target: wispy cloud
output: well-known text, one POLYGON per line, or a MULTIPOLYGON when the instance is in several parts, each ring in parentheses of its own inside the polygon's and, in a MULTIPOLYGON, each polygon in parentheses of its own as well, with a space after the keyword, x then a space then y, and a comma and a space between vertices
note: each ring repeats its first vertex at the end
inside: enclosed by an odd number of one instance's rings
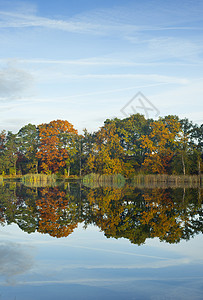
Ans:
POLYGON ((139 16, 135 6, 132 10, 133 12, 130 13, 130 9, 126 10, 125 19, 121 15, 122 7, 115 8, 111 11, 103 10, 99 10, 91 11, 88 13, 78 15, 68 19, 69 20, 63 19, 42 17, 37 15, 36 13, 20 13, 15 11, 9 10, 1 10, 0 13, 1 18, 0 25, 1 28, 15 28, 36 27, 53 28, 51 29, 61 30, 69 32, 80 33, 90 33, 98 35, 109 35, 113 33, 117 33, 120 37, 120 35, 132 34, 137 32, 154 31, 194 30, 201 30, 202 28, 195 26, 177 26, 171 25, 166 22, 161 22, 160 24, 156 24, 156 20, 157 19, 153 20, 154 26, 149 21, 144 24, 142 22, 141 16, 144 16, 142 11, 139 16))
POLYGON ((77 32, 81 33, 88 32, 100 32, 99 29, 99 25, 97 24, 85 23, 81 22, 77 22, 62 20, 52 19, 43 17, 39 17, 35 15, 28 15, 10 12, 4 11, 0 11, 1 20, 0 23, 0 27, 3 28, 18 28, 23 27, 21 28, 28 27, 42 27, 56 29, 71 32, 77 32))
POLYGON ((58 79, 65 80, 120 80, 125 80, 129 81, 130 80, 134 80, 135 84, 140 82, 145 83, 142 85, 149 84, 159 83, 178 84, 188 84, 189 80, 188 79, 183 77, 184 78, 174 76, 170 76, 158 74, 152 74, 134 73, 136 74, 130 73, 109 73, 97 74, 93 73, 85 74, 74 74, 69 72, 71 71, 67 70, 49 70, 49 73, 46 69, 44 70, 33 70, 32 73, 35 78, 41 80, 60 80, 58 79))
MULTIPOLYGON (((66 59, 63 60, 59 59, 43 59, 45 58, 27 59, 15 58, 16 63, 20 64, 39 65, 57 65, 61 66, 70 65, 83 67, 100 66, 105 66, 110 67, 108 66, 125 67, 143 67, 172 66, 199 66, 203 64, 203 61, 193 62, 184 61, 186 62, 177 61, 179 62, 156 61, 152 62, 153 61, 136 61, 136 60, 132 58, 131 60, 127 61, 128 60, 123 60, 123 58, 118 59, 108 58, 96 58, 92 57, 94 58, 80 59, 76 59, 72 60, 66 59)), ((9 61, 9 58, 0 59, 0 63, 4 63, 9 61)), ((164 45, 165 48, 170 45, 164 45)), ((155 47, 158 48, 158 46, 155 47)))
POLYGON ((157 82, 166 83, 185 84, 189 83, 189 80, 185 78, 181 78, 177 77, 160 75, 156 74, 94 74, 74 75, 65 75, 65 74, 61 76, 64 77, 71 79, 107 79, 105 80, 114 79, 133 79, 157 82))
POLYGON ((27 90, 32 87, 33 83, 33 77, 27 72, 21 69, 15 67, 10 64, 6 67, 1 69, 0 72, 0 101, 7 101, 20 98, 24 95, 27 90))

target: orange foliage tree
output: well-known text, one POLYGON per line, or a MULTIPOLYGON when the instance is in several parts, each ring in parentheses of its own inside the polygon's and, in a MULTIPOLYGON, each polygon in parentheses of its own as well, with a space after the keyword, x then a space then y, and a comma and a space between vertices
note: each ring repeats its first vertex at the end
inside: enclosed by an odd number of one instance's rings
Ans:
POLYGON ((61 169, 67 167, 69 173, 70 168, 70 164, 76 152, 76 143, 77 131, 72 124, 67 121, 59 120, 49 122, 48 124, 43 124, 39 125, 39 140, 40 138, 39 150, 37 156, 41 161, 41 167, 44 172, 48 174, 57 172, 61 169))

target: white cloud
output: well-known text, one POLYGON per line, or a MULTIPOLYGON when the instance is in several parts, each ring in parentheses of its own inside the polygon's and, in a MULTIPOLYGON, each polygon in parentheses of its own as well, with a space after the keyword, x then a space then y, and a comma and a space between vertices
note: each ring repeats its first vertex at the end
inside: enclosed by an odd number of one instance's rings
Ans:
POLYGON ((20 98, 24 95, 26 91, 32 87, 33 83, 33 77, 27 72, 21 69, 11 66, 13 65, 9 65, 6 67, 1 69, 0 72, 0 101, 6 101, 20 98))

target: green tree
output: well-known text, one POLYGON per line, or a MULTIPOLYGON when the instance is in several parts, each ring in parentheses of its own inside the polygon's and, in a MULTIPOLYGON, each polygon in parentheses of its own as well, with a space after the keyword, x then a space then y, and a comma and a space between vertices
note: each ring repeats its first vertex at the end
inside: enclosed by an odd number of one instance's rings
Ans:
POLYGON ((4 130, 0 132, 0 174, 5 174, 6 171, 5 166, 5 151, 6 135, 6 131, 4 130))
POLYGON ((118 135, 120 144, 123 149, 124 154, 123 157, 125 164, 126 169, 130 168, 129 169, 129 176, 132 171, 132 167, 134 170, 134 172, 139 170, 143 162, 145 153, 148 151, 141 147, 141 142, 140 138, 144 135, 148 135, 150 132, 150 127, 149 125, 152 120, 146 120, 144 116, 140 114, 134 114, 129 117, 124 119, 120 119, 116 118, 112 120, 106 120, 104 124, 115 124, 116 132, 118 135))
POLYGON ((6 135, 4 131, 2 135, 1 136, 1 154, 0 152, 1 160, 1 169, 4 174, 12 175, 16 175, 16 165, 18 157, 18 150, 17 145, 16 134, 14 134, 10 131, 8 131, 6 135))
POLYGON ((177 174, 183 173, 184 175, 187 174, 196 174, 201 173, 202 152, 202 143, 203 139, 201 127, 185 118, 186 119, 179 120, 179 121, 181 125, 181 137, 173 158, 172 169, 173 167, 173 173, 179 173, 177 174))
POLYGON ((39 137, 38 128, 34 125, 29 123, 29 124, 25 126, 20 129, 17 135, 18 151, 19 151, 18 160, 18 164, 22 174, 24 174, 30 172, 34 173, 38 173, 38 159, 36 154, 37 154, 39 142, 39 137))

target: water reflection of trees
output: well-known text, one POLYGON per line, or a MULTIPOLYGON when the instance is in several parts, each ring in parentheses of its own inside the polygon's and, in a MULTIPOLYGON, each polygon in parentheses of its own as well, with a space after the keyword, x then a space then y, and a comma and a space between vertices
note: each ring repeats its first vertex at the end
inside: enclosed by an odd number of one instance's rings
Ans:
POLYGON ((99 227, 104 233, 106 237, 120 238, 123 237, 138 245, 143 244, 147 238, 153 238, 158 237, 161 241, 165 241, 169 243, 177 243, 182 239, 188 240, 195 235, 203 231, 202 191, 197 189, 147 189, 141 190, 130 186, 126 186, 121 189, 115 189, 108 187, 91 189, 80 185, 72 184, 64 187, 40 188, 28 188, 22 185, 14 183, 13 185, 6 184, 0 187, 0 219, 1 225, 15 223, 24 231, 31 233, 36 231, 50 235, 54 237, 65 237, 71 234, 80 222, 86 226, 93 224, 99 227))

